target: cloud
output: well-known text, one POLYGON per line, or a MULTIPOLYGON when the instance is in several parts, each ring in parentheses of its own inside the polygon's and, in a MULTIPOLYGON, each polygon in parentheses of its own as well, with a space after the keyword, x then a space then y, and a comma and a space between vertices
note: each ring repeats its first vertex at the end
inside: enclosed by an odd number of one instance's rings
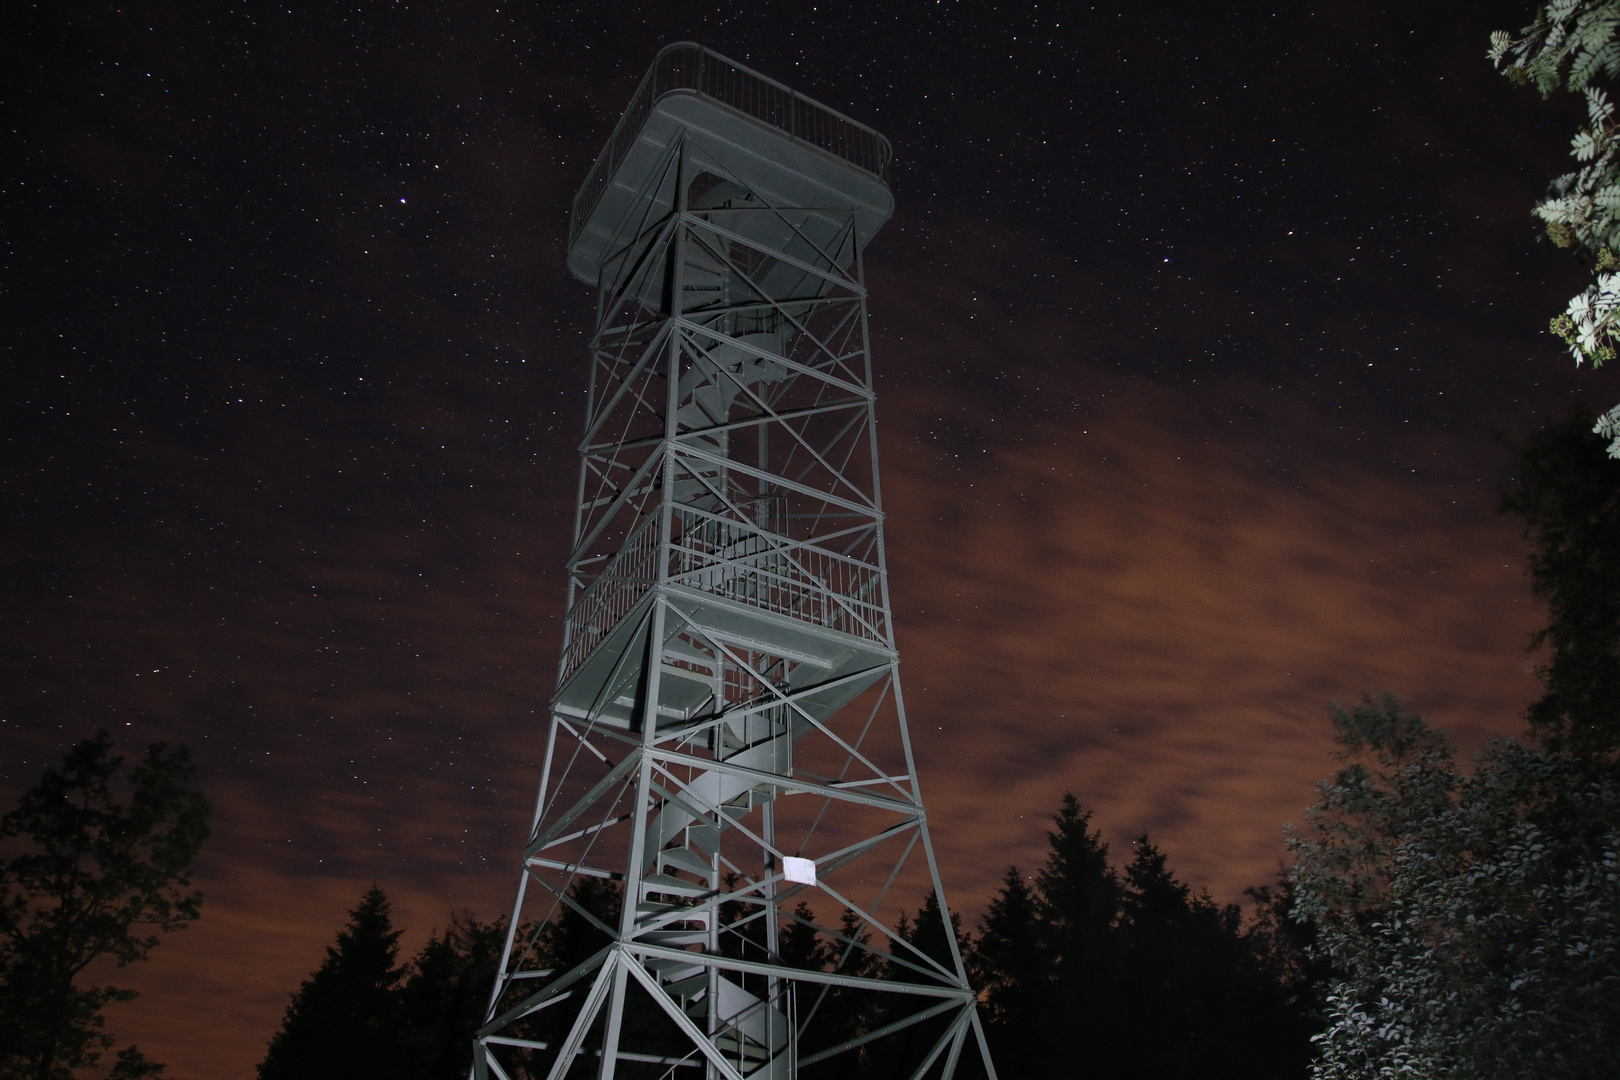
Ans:
POLYGON ((969 407, 953 390, 917 393, 884 404, 892 451, 884 464, 892 573, 911 720, 937 843, 959 906, 976 909, 1007 862, 1032 870, 1041 861, 1045 827, 1065 789, 1076 793, 1117 846, 1145 830, 1168 851, 1174 869, 1226 901, 1273 876, 1285 822, 1299 820, 1316 781, 1332 771, 1326 703, 1391 689, 1469 746, 1520 728, 1519 711, 1535 691, 1523 647, 1539 616, 1528 595, 1516 525, 1495 515, 1488 482, 1460 491, 1441 470, 1426 482, 1365 459, 1347 460, 1311 432, 1309 412, 1297 406, 1260 431, 1219 434, 1205 421, 1221 395, 1083 373, 1107 403, 1068 424, 1038 422, 1017 441, 989 442, 971 469, 927 437, 937 418, 969 407))

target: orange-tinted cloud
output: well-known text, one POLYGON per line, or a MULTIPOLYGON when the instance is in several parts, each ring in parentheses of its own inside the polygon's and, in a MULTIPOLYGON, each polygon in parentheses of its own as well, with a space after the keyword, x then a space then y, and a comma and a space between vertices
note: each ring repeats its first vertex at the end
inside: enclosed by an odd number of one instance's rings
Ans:
MULTIPOLYGON (((1524 582, 1522 545, 1513 523, 1495 516, 1489 483, 1462 491, 1418 482, 1299 443, 1286 477, 1267 470, 1265 460, 1302 432, 1279 430, 1215 442, 1197 421, 1209 401, 1145 384, 1115 386, 1111 404, 1068 426, 1050 425, 969 473, 913 438, 885 463, 894 584, 912 720, 938 845, 963 907, 977 907, 1007 862, 1032 870, 1043 857, 1044 828, 1063 791, 1075 791, 1117 848, 1144 830, 1170 852, 1172 867, 1226 901, 1273 876, 1285 822, 1300 820, 1314 783, 1332 770, 1326 703, 1389 689, 1472 747, 1488 736, 1520 730, 1519 711, 1534 691, 1523 646, 1538 617, 1524 582)), ((962 403, 918 395, 905 403, 901 425, 914 434, 962 403)))

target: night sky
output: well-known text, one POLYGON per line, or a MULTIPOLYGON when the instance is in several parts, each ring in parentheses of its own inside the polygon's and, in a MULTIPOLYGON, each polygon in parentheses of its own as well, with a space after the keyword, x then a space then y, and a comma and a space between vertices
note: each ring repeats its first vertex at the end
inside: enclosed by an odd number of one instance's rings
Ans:
POLYGON ((216 815, 198 870, 205 918, 117 979, 144 997, 109 1011, 109 1030, 201 1080, 250 1075, 292 992, 368 884, 387 890, 412 951, 457 908, 491 918, 508 905, 536 781, 553 681, 593 297, 563 267, 569 201, 658 46, 697 39, 876 127, 896 144, 896 215, 867 254, 888 544, 911 727, 951 903, 974 920, 1009 861, 1033 870, 1062 792, 1076 792, 1119 852, 1146 829, 1181 875, 1225 902, 1274 877, 1284 834, 1331 768, 1326 703, 1389 688, 1470 747, 1516 730, 1536 687, 1525 645, 1537 623, 1517 524, 1495 513, 1510 461, 1492 432, 1524 433, 1585 395, 1594 406, 1620 400, 1613 371, 1577 371, 1544 326, 1582 282, 1582 269, 1538 237, 1528 209, 1567 159, 1580 105, 1514 88, 1483 60, 1489 31, 1527 23, 1530 4, 1111 5, 862 3, 519 5, 15 4, 0 25, 3 407, 0 420, 0 793, 7 805, 75 740, 106 726, 128 752, 161 738, 191 746, 216 815))

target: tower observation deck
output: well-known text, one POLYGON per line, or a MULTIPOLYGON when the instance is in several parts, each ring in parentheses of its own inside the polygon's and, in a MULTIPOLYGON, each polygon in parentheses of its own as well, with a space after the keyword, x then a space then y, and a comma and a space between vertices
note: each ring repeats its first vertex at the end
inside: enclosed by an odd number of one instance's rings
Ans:
POLYGON ((539 790, 502 964, 473 1056, 476 1080, 642 1077, 655 1080, 879 1076, 939 1080, 964 1072, 995 1077, 955 939, 942 920, 922 920, 900 935, 888 923, 920 887, 943 896, 907 731, 887 585, 862 252, 891 214, 890 145, 879 133, 703 47, 682 42, 660 51, 573 202, 568 268, 598 293, 563 640, 539 790))

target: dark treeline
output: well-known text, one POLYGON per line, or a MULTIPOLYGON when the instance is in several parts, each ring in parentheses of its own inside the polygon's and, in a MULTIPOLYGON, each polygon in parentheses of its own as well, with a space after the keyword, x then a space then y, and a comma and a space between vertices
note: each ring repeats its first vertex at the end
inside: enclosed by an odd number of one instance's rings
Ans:
POLYGON ((1314 969, 1304 960, 1301 926, 1286 918, 1289 901, 1287 887, 1250 890, 1254 913, 1247 923, 1237 905, 1220 905, 1174 878, 1164 853, 1142 835, 1122 869, 1110 864, 1108 844, 1089 826, 1090 816, 1070 795, 1057 816, 1046 863, 1030 881, 1010 867, 974 941, 969 964, 985 1003, 988 1032, 999 1071, 1017 1078, 1071 1077, 1082 1063, 1090 1077, 1303 1077, 1309 1059, 1310 1035, 1319 1024, 1313 1000, 1314 969))
MULTIPOLYGON (((1164 854, 1145 835, 1133 843, 1129 860, 1116 866, 1089 813, 1070 795, 1054 819, 1046 862, 1029 878, 1010 866, 977 931, 966 932, 954 911, 951 925, 981 996, 986 1032, 999 1073, 1008 1080, 1072 1077, 1078 1067, 1094 1078, 1303 1078, 1320 1018, 1315 1002, 1318 971, 1304 958, 1301 926, 1288 919, 1287 887, 1252 889, 1249 917, 1235 905, 1221 905, 1175 878, 1164 854)), ((504 919, 487 923, 459 914, 411 960, 402 964, 387 899, 375 886, 364 895, 320 967, 298 990, 259 1070, 260 1080, 376 1077, 448 1080, 467 1076, 472 1037, 483 1016, 507 929, 504 919)), ((906 957, 849 950, 810 928, 816 914, 803 903, 778 944, 781 963, 863 976, 906 978, 906 957)), ((551 924, 518 928, 547 967, 565 971, 585 961, 606 943, 602 933, 566 905, 551 924)), ((883 1040, 801 1074, 848 1080, 886 1077, 939 1034, 921 1023, 900 1039, 883 1040)), ((835 1041, 884 1027, 887 1008, 907 1012, 913 1005, 834 988, 817 1005, 823 1037, 835 1041)), ((901 917, 895 934, 929 953, 943 953, 946 943, 938 901, 930 894, 916 912, 901 917)), ((609 884, 586 878, 573 890, 574 901, 610 925, 617 917, 620 894, 609 884)), ((746 932, 726 936, 741 959, 764 959, 766 948, 746 932)), ((629 1001, 624 1023, 653 1030, 663 1022, 656 1011, 629 1001)), ((846 910, 840 929, 844 937, 870 942, 872 931, 846 910)), ((964 1055, 958 1075, 970 1080, 980 1071, 976 1059, 964 1055)))

